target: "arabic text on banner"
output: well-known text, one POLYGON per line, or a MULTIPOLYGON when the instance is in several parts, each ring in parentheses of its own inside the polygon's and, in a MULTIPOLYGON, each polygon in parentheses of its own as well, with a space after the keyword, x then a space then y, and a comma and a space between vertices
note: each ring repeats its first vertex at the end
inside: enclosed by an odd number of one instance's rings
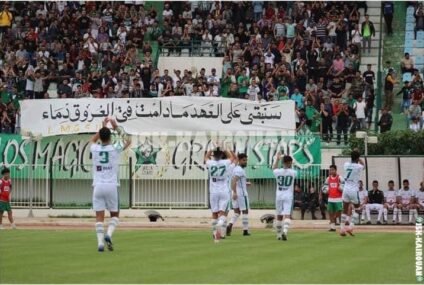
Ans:
POLYGON ((240 99, 188 97, 170 97, 165 98, 85 99, 66 99, 26 100, 22 101, 22 108, 21 133, 25 135, 32 134, 42 136, 48 136, 81 133, 93 133, 98 130, 104 118, 109 116, 116 118, 118 124, 122 125, 126 132, 130 134, 137 134, 159 132, 175 135, 179 132, 209 131, 213 132, 226 131, 232 132, 239 131, 282 131, 289 135, 293 135, 295 128, 295 111, 294 102, 290 100, 278 102, 258 103, 240 99))

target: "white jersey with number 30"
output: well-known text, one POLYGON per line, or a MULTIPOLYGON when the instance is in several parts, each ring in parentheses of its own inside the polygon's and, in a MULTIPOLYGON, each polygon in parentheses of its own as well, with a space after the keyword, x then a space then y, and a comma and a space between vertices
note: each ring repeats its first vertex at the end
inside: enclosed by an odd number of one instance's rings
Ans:
POLYGON ((276 189, 276 200, 280 200, 284 198, 288 198, 293 197, 294 189, 294 183, 298 172, 292 169, 280 168, 278 169, 274 169, 273 172, 276 179, 277 186, 276 189))
POLYGON ((96 186, 98 184, 112 184, 119 185, 119 179, 118 175, 119 169, 119 163, 120 153, 122 152, 122 148, 111 145, 91 144, 90 150, 92 154, 93 166, 93 186, 96 186))
POLYGON ((344 190, 359 190, 359 183, 361 171, 364 169, 364 166, 358 163, 346 162, 344 165, 344 169, 345 173, 344 178, 345 181, 344 190))

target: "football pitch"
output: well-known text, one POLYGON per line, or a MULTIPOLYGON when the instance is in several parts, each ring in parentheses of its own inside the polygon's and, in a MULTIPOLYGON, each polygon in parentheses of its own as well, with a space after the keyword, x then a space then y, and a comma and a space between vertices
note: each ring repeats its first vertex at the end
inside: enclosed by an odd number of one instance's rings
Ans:
POLYGON ((115 251, 98 253, 94 225, 92 230, 5 230, 0 232, 0 283, 416 283, 415 270, 415 242, 413 229, 411 233, 365 232, 358 232, 355 237, 341 237, 334 233, 314 230, 292 230, 289 234, 287 242, 277 241, 272 230, 252 230, 252 236, 244 237, 239 229, 235 229, 232 236, 215 245, 208 230, 116 230, 114 237, 115 251))

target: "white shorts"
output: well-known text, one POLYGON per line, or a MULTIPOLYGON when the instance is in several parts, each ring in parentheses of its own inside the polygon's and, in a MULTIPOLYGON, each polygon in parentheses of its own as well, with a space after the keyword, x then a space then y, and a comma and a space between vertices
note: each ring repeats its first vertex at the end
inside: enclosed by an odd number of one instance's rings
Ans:
POLYGON ((224 192, 220 191, 221 192, 210 193, 210 203, 211 211, 214 213, 216 213, 220 211, 227 211, 227 208, 229 204, 229 198, 230 200, 229 194, 228 192, 224 192))
POLYGON ((118 186, 114 184, 98 184, 94 186, 93 195, 93 211, 102 211, 107 210, 111 212, 119 212, 118 186))
POLYGON ((387 205, 387 209, 392 210, 394 209, 397 204, 395 203, 391 203, 393 204, 386 203, 387 205))
POLYGON ((293 202, 293 198, 285 198, 287 199, 277 200, 276 201, 276 215, 290 215, 292 211, 293 202))
POLYGON ((360 204, 358 190, 354 189, 344 189, 342 196, 343 202, 348 203, 352 203, 355 205, 360 204))
POLYGON ((381 204, 367 204, 366 208, 367 207, 369 210, 373 211, 371 210, 375 210, 379 211, 383 210, 383 205, 381 204))
POLYGON ((245 196, 237 195, 237 199, 236 200, 232 199, 232 208, 234 209, 238 209, 242 211, 248 210, 250 208, 249 204, 249 200, 248 196, 245 196))

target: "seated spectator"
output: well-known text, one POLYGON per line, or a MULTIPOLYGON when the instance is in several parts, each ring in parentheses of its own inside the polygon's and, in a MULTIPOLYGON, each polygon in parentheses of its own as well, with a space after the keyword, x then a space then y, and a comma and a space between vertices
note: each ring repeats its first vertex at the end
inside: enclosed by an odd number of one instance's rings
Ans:
POLYGON ((383 206, 384 200, 384 196, 383 191, 379 190, 378 187, 378 182, 379 181, 375 180, 372 183, 372 190, 368 191, 368 203, 367 203, 365 208, 367 217, 367 224, 371 224, 371 216, 370 214, 372 210, 376 210, 378 211, 377 224, 382 224, 381 221, 382 216, 384 207, 383 206))
POLYGON ((405 53, 405 57, 401 60, 400 65, 401 63, 401 68, 402 74, 408 72, 413 73, 414 71, 414 62, 412 58, 411 59, 409 53, 405 53))

